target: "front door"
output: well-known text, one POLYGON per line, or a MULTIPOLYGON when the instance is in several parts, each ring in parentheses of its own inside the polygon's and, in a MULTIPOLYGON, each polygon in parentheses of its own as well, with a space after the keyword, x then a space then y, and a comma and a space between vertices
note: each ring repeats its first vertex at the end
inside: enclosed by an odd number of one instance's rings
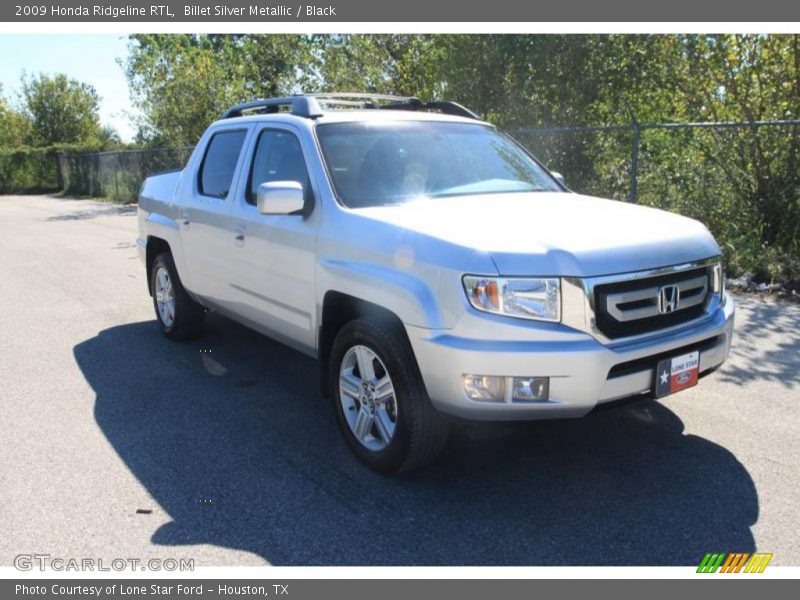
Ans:
POLYGON ((246 163, 248 171, 241 176, 243 193, 238 193, 233 212, 234 225, 242 235, 235 260, 237 264, 232 283, 236 299, 236 311, 264 331, 296 347, 313 351, 315 344, 316 299, 315 288, 315 247, 321 210, 303 210, 303 214, 269 215, 260 214, 256 207, 256 190, 260 184, 272 181, 298 181, 303 187, 308 208, 313 207, 314 193, 300 140, 291 129, 268 125, 257 132, 246 163))

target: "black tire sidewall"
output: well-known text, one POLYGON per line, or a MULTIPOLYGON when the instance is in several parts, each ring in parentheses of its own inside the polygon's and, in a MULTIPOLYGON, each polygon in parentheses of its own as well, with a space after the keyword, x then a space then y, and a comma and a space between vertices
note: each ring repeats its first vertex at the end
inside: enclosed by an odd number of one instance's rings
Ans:
POLYGON ((175 330, 181 311, 178 300, 178 287, 180 284, 175 271, 173 262, 170 255, 166 254, 160 254, 154 261, 151 270, 151 285, 153 304, 157 320, 163 332, 168 335, 175 330), (156 275, 158 271, 162 267, 166 269, 173 287, 173 294, 175 301, 175 314, 172 325, 168 327, 163 321, 159 311, 156 295, 156 275))
POLYGON ((416 365, 411 361, 400 337, 390 328, 367 319, 358 319, 345 326, 337 337, 333 345, 329 367, 329 383, 339 426, 352 451, 365 463, 376 471, 389 473, 398 471, 402 466, 409 451, 418 402, 428 401, 426 396, 420 397, 419 380, 416 365), (381 451, 372 451, 363 446, 353 433, 345 418, 339 392, 339 374, 342 361, 347 351, 356 345, 363 345, 374 351, 386 368, 391 378, 394 389, 398 416, 394 435, 390 443, 381 451))
POLYGON ((202 331, 205 313, 205 309, 191 298, 183 286, 175 265, 172 255, 168 252, 164 252, 156 257, 151 267, 150 280, 154 308, 157 320, 165 336, 172 340, 177 341, 189 339, 198 336, 202 331), (158 311, 157 302, 155 295, 155 285, 156 273, 160 267, 166 268, 172 282, 175 305, 175 314, 172 325, 168 327, 164 324, 158 311))

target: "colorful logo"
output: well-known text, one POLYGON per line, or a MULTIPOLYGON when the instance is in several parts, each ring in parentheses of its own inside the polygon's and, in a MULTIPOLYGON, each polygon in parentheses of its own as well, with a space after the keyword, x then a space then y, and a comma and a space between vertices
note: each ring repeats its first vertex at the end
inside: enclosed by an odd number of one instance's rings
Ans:
POLYGON ((715 573, 718 571, 721 573, 763 573, 773 556, 773 553, 707 553, 702 560, 697 569, 697 573, 715 573))

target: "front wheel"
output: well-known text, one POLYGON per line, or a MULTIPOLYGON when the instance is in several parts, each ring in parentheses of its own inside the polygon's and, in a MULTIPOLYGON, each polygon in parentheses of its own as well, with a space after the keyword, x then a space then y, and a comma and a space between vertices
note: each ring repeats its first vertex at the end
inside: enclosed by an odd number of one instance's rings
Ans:
POLYGON ((443 449, 448 435, 448 420, 434 409, 428 397, 409 344, 398 327, 375 318, 360 318, 344 326, 335 339, 331 353, 329 381, 336 408, 339 426, 348 444, 359 459, 373 469, 382 472, 408 471, 423 466, 433 460, 443 449))

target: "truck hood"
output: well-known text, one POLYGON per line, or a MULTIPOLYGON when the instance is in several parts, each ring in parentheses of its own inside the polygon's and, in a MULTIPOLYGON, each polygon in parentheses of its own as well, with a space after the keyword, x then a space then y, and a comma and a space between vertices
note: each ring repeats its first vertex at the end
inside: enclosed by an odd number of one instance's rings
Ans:
POLYGON ((708 230, 699 222, 673 213, 628 203, 569 193, 551 192, 495 194, 426 199, 395 205, 357 209, 360 215, 453 244, 488 252, 501 275, 552 275, 586 277, 650 269, 708 258, 719 254, 719 248, 708 230))

